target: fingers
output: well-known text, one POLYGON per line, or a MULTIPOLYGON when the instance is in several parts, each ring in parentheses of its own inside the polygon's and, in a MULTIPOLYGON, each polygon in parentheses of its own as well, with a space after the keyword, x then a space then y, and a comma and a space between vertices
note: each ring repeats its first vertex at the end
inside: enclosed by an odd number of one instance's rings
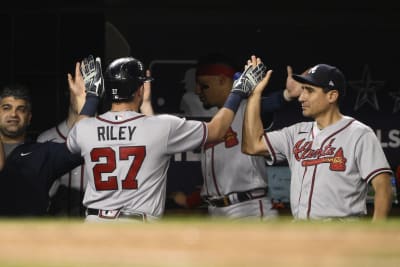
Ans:
POLYGON ((80 64, 81 63, 77 62, 75 68, 75 77, 77 77, 81 75, 80 68, 80 64))
POLYGON ((257 66, 257 65, 262 63, 262 60, 258 57, 257 57, 254 55, 253 54, 250 58, 250 59, 247 60, 247 64, 246 64, 244 69, 246 70, 247 69, 250 67, 254 67, 253 68, 257 66))
POLYGON ((69 73, 68 72, 67 77, 69 87, 70 89, 73 85, 73 78, 71 74, 69 73))
POLYGON ((100 72, 102 70, 101 63, 101 58, 100 57, 96 57, 96 60, 95 61, 97 65, 96 65, 99 69, 100 72))
POLYGON ((247 62, 244 68, 245 72, 251 65, 252 67, 252 63, 251 60, 247 60, 247 62))
POLYGON ((146 79, 144 83, 146 84, 150 84, 152 80, 151 77, 151 73, 149 69, 147 69, 145 74, 146 78, 149 78, 147 79, 146 79))
POLYGON ((256 87, 254 91, 262 92, 264 90, 268 83, 272 74, 272 70, 268 70, 265 76, 261 81, 256 87))
POLYGON ((293 73, 292 67, 288 65, 287 68, 287 73, 289 77, 291 77, 293 73))

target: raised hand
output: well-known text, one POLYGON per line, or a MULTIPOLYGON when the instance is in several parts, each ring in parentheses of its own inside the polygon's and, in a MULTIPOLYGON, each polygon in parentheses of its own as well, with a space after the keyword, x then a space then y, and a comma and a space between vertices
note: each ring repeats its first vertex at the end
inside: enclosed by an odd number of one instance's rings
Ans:
POLYGON ((261 59, 256 57, 257 56, 252 55, 248 61, 246 67, 245 65, 245 70, 238 79, 234 81, 233 87, 231 91, 240 95, 244 98, 248 97, 252 92, 257 85, 264 77, 267 69, 261 59))
POLYGON ((254 93, 257 93, 255 92, 262 94, 263 91, 268 84, 271 76, 272 74, 272 70, 268 70, 266 74, 263 78, 256 86, 254 90, 254 93))
POLYGON ((89 57, 83 59, 80 68, 83 78, 85 84, 86 92, 87 93, 102 97, 104 93, 104 81, 102 73, 101 63, 101 59, 97 56, 95 60, 92 55, 87 56, 89 57))
POLYGON ((299 97, 302 91, 301 83, 298 82, 293 79, 292 76, 293 72, 291 66, 287 66, 287 74, 286 87, 284 91, 284 98, 288 101, 290 101, 299 97))
POLYGON ((73 77, 69 72, 67 75, 68 83, 70 92, 72 97, 74 95, 79 96, 83 96, 83 98, 86 94, 86 92, 84 80, 80 70, 81 65, 78 61, 75 66, 75 74, 73 77))
POLYGON ((146 70, 146 80, 144 82, 144 88, 143 101, 151 101, 151 83, 153 79, 151 78, 151 74, 150 70, 146 70))

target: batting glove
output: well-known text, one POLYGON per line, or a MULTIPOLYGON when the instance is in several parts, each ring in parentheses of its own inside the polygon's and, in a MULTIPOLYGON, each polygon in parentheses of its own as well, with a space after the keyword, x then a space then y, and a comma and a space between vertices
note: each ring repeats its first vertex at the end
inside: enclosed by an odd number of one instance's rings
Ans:
POLYGON ((236 93, 240 95, 241 97, 245 98, 249 96, 255 88, 258 83, 263 79, 265 75, 267 70, 266 66, 262 63, 259 63, 261 64, 257 64, 255 67, 251 66, 250 66, 243 72, 239 78, 234 81, 232 90, 231 91, 232 93, 236 93))
POLYGON ((101 59, 97 56, 95 60, 92 55, 87 56, 89 57, 83 59, 81 66, 81 71, 84 81, 87 95, 88 94, 90 94, 95 96, 102 97, 104 93, 104 82, 101 65, 101 59))

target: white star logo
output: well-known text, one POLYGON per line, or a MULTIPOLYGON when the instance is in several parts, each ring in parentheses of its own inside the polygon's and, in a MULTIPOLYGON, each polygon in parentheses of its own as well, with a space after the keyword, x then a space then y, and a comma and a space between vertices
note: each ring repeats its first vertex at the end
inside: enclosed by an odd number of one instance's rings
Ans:
POLYGON ((357 81, 350 81, 348 85, 358 91, 357 99, 353 110, 357 110, 366 103, 370 104, 375 110, 379 111, 379 106, 376 94, 377 91, 384 87, 384 81, 372 81, 370 71, 368 65, 365 65, 363 70, 362 79, 357 81))

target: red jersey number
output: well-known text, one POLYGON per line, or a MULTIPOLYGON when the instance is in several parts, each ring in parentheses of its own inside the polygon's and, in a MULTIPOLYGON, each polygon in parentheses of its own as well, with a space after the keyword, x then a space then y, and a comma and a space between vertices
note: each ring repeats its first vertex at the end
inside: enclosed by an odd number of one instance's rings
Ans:
POLYGON ((92 162, 99 162, 100 158, 105 158, 107 162, 96 164, 93 168, 93 174, 96 190, 118 190, 117 176, 108 176, 106 180, 101 179, 103 173, 111 173, 118 167, 117 165, 118 161, 129 160, 131 156, 134 158, 130 166, 126 176, 122 181, 122 189, 137 189, 138 186, 136 178, 138 172, 142 164, 146 154, 146 150, 144 146, 130 146, 126 147, 119 147, 119 154, 117 160, 115 151, 111 147, 93 148, 90 154, 92 162))

